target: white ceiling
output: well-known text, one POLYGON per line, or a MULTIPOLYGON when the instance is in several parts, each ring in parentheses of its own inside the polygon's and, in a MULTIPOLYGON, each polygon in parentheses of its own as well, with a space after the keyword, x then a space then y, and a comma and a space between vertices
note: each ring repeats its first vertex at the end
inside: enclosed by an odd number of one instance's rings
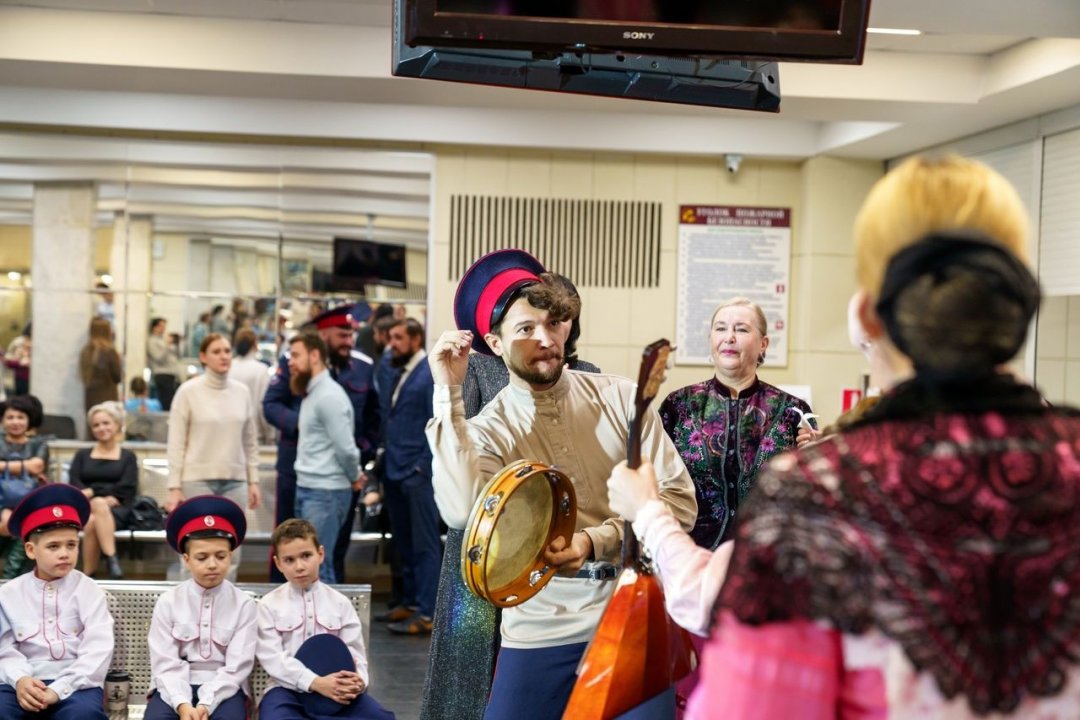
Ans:
MULTIPOLYGON (((885 159, 1080 103, 1080 0, 874 0, 870 26, 921 29, 922 36, 871 35, 863 66, 781 65, 782 112, 776 115, 402 79, 390 76, 390 0, 0 0, 0 131, 39 126, 117 131, 218 133, 251 137, 295 137, 357 144, 340 167, 333 152, 279 157, 279 150, 248 147, 246 157, 207 152, 180 143, 157 159, 146 142, 130 159, 133 144, 47 140, 25 147, 14 134, 0 135, 0 183, 15 184, 101 171, 103 181, 116 182, 116 167, 141 167, 139 178, 129 173, 118 180, 142 188, 128 199, 151 212, 210 203, 210 190, 221 193, 217 214, 236 215, 235 207, 250 207, 251 218, 230 217, 230 223, 261 222, 275 191, 248 176, 287 170, 295 175, 276 191, 295 220, 328 217, 364 224, 368 213, 415 234, 425 218, 431 164, 416 153, 386 152, 387 147, 420 152, 433 144, 456 143, 593 151, 722 154, 798 159, 820 154, 885 159), (348 188, 331 200, 317 178, 328 174, 348 188)), ((0 208, 10 209, 20 200, 0 196, 0 208)))
MULTIPOLYGON (((822 153, 883 158, 1080 102, 1080 1, 1069 0, 874 0, 870 26, 921 29, 919 37, 871 35, 863 67, 784 64, 781 68, 782 107, 779 117, 713 109, 392 78, 389 71, 391 0, 0 0, 0 83, 23 92, 0 104, 0 122, 41 122, 43 111, 87 109, 87 91, 97 91, 95 111, 82 117, 83 124, 100 125, 110 122, 169 130, 241 131, 240 123, 219 115, 257 115, 276 105, 276 118, 262 117, 248 132, 305 135, 396 142, 453 142, 667 152, 736 152, 794 158, 822 153), (200 97, 186 117, 171 111, 176 96, 200 97), (585 131, 579 139, 559 135, 554 117, 585 131), (138 99, 171 108, 155 117, 138 99), (447 114, 447 124, 429 122, 439 111, 447 114), (670 133, 657 128, 654 117, 666 122, 670 133)), ((51 122, 79 124, 80 118, 52 118, 51 122)))

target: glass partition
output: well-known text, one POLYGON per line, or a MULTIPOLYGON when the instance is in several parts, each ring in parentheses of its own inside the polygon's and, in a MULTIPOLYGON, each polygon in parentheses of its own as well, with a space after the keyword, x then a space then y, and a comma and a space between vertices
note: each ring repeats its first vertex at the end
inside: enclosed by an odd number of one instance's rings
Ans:
POLYGON ((11 178, 0 178, 0 277, 0 351, 3 363, 0 367, 3 391, 9 395, 15 393, 17 387, 25 391, 28 381, 32 347, 32 340, 23 334, 31 318, 30 290, 32 281, 31 272, 32 243, 30 222, 33 187, 28 183, 13 182, 11 178))
MULTIPOLYGON (((147 351, 152 319, 164 320, 164 339, 174 356, 177 383, 199 370, 198 344, 209 331, 232 335, 245 328, 256 332, 259 357, 271 367, 285 337, 327 307, 366 298, 372 303, 403 305, 401 312, 425 320, 431 156, 380 150, 274 146, 10 133, 3 136, 6 156, 0 167, 0 350, 4 351, 3 384, 8 392, 25 391, 33 341, 19 338, 32 317, 34 193, 37 183, 76 183, 93 189, 93 258, 86 279, 73 269, 69 292, 84 295, 90 315, 109 315, 123 368, 120 398, 129 396, 132 379, 146 381, 152 398, 158 393, 150 373, 147 351), (347 237, 406 247, 407 288, 368 285, 363 293, 334 291, 333 238, 347 237)), ((88 330, 79 321, 62 340, 81 348, 88 342, 88 330)), ((154 423, 147 433, 157 440, 166 424, 154 423)), ((64 414, 79 416, 74 406, 64 414)))

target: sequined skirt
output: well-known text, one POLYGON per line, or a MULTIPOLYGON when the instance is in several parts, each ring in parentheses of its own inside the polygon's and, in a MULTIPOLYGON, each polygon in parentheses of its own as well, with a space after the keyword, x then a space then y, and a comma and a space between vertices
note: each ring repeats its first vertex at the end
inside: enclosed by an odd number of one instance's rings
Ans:
POLYGON ((464 531, 451 528, 447 533, 437 597, 429 660, 420 716, 421 720, 481 720, 488 702, 499 639, 499 614, 494 606, 472 594, 461 579, 460 560, 464 531))

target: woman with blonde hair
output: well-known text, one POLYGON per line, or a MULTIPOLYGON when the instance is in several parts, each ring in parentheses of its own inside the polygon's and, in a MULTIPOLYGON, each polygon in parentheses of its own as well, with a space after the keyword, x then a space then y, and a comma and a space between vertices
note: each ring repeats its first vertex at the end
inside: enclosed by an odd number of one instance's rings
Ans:
POLYGON ((772 463, 761 476, 741 512, 698 691, 690 702, 688 717, 818 718, 917 717, 925 718, 1036 717, 1052 720, 1080 717, 1080 671, 1076 650, 1080 629, 1080 562, 1080 411, 1045 407, 1036 391, 1000 369, 1021 347, 1039 302, 1039 286, 1027 266, 1027 214, 1015 191, 993 169, 952 155, 941 159, 911 158, 874 185, 856 221, 857 315, 865 335, 893 370, 911 372, 858 421, 836 435, 772 463))
POLYGON ((85 388, 84 401, 87 409, 105 402, 119 400, 118 384, 123 380, 121 360, 113 344, 112 326, 106 318, 98 316, 91 319, 89 330, 89 340, 80 353, 79 366, 80 376, 85 388))
POLYGON ((138 462, 133 452, 121 447, 125 413, 119 402, 106 402, 91 407, 87 414, 87 424, 96 442, 94 446, 80 449, 73 458, 69 470, 70 484, 83 492, 90 501, 91 515, 83 530, 82 552, 84 573, 91 576, 96 572, 100 555, 105 557, 110 579, 122 579, 123 574, 116 552, 115 530, 130 528, 132 504, 138 493, 138 462))
POLYGON ((720 304, 710 319, 709 340, 714 373, 708 380, 675 390, 664 400, 659 411, 665 430, 673 441, 695 484, 699 516, 691 534, 698 545, 712 550, 733 536, 734 518, 740 503, 749 491, 759 471, 770 458, 797 446, 800 418, 811 409, 806 402, 758 378, 757 370, 764 361, 769 342, 767 320, 761 307, 744 297, 734 297, 720 304))

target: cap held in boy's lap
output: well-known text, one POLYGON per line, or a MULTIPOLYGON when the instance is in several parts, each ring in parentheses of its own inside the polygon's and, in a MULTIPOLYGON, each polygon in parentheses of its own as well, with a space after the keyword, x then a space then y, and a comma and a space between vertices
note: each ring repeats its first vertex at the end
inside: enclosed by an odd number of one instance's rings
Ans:
POLYGON ((81 529, 88 520, 90 513, 90 504, 85 495, 77 489, 67 484, 49 484, 32 491, 17 505, 9 519, 8 524, 10 533, 25 540, 35 531, 53 526, 81 529))
POLYGON ((192 498, 179 505, 169 516, 166 522, 166 538, 169 546, 179 553, 183 553, 183 541, 188 538, 209 538, 218 537, 229 539, 234 549, 242 544, 246 531, 246 519, 243 509, 229 498, 213 495, 205 495, 192 498))
MULTIPOLYGON (((305 641, 296 652, 295 658, 310 670, 320 677, 344 670, 352 672, 356 672, 356 664, 351 653, 345 643, 338 637, 327 634, 318 634, 305 641)), ((313 716, 330 715, 336 714, 348 707, 315 692, 310 692, 303 695, 303 704, 308 713, 313 716)))

